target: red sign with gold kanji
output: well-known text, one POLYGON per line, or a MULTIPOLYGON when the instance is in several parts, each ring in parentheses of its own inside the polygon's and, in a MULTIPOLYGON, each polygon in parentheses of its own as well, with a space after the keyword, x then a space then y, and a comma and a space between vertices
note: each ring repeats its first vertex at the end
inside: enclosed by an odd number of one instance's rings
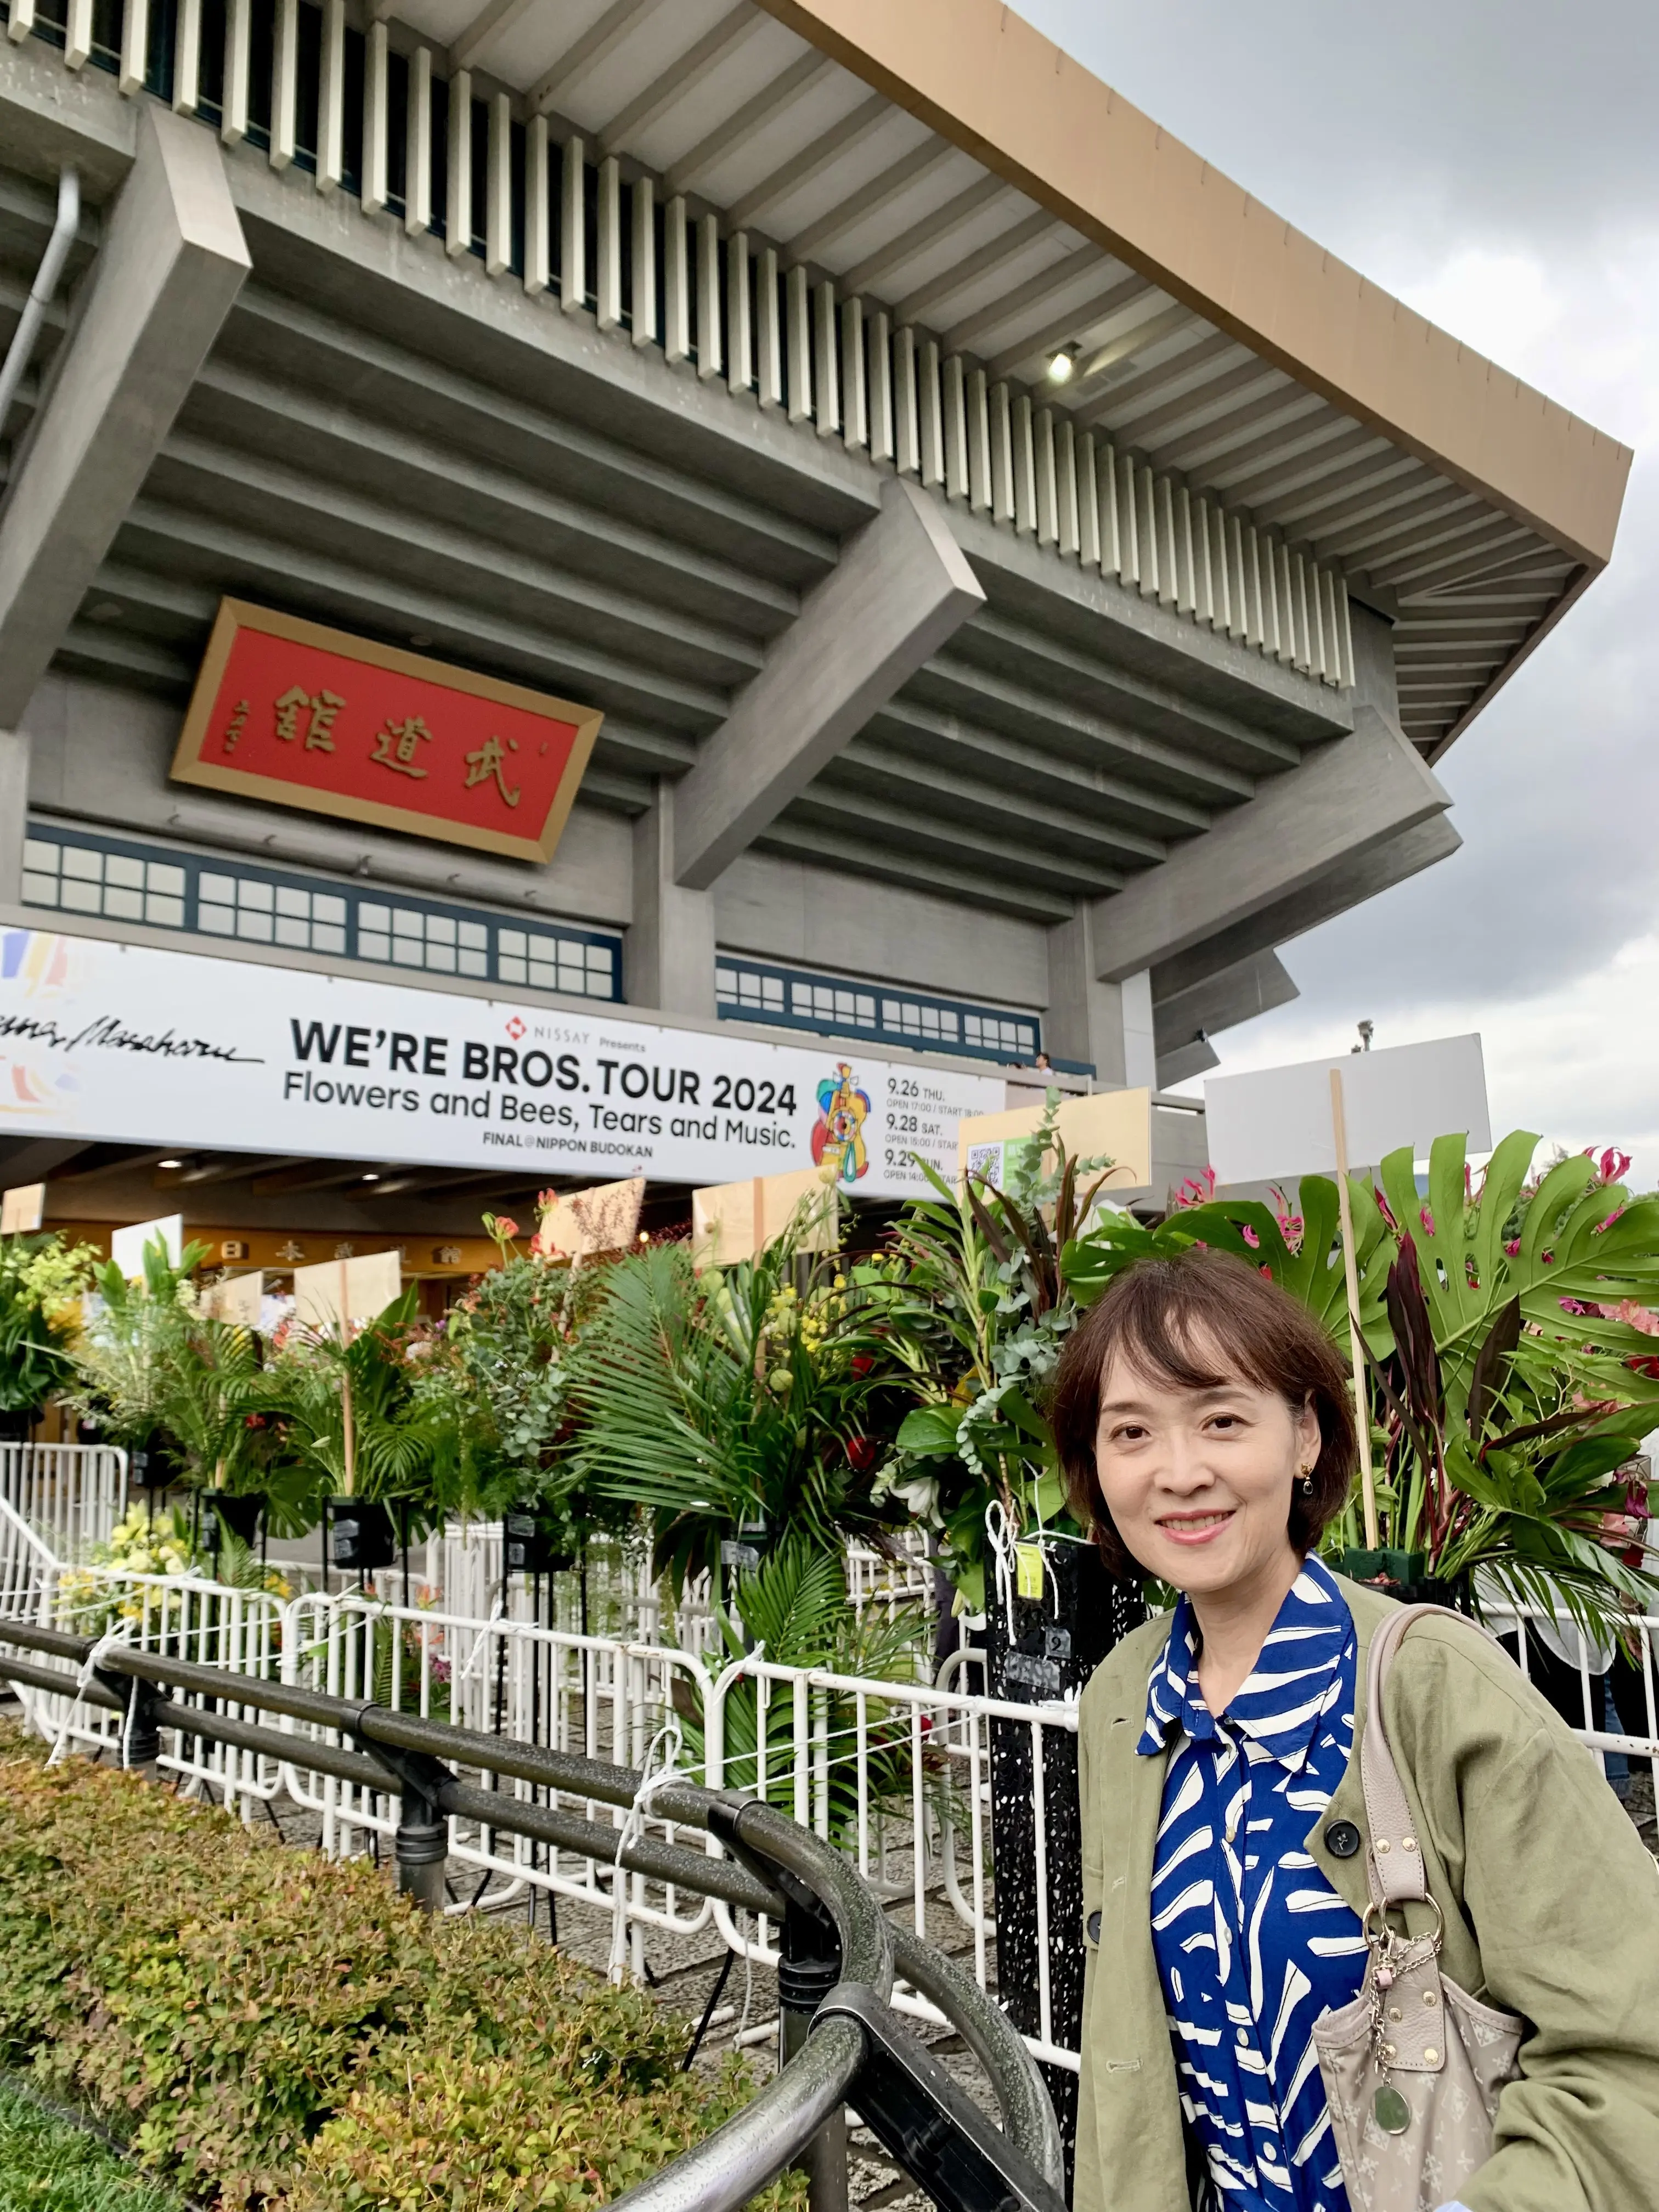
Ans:
POLYGON ((596 711, 228 599, 222 600, 171 772, 175 780, 533 860, 546 860, 556 847, 603 717, 596 711))

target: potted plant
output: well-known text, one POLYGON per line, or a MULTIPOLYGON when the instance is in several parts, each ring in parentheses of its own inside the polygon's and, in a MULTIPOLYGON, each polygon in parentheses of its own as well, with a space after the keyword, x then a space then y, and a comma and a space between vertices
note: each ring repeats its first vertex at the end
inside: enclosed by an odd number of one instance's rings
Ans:
POLYGON ((0 1442, 26 1442, 48 1402, 73 1381, 72 1346, 78 1320, 77 1300, 89 1280, 94 1256, 88 1247, 66 1247, 59 1237, 14 1236, 0 1243, 0 1442))
POLYGON ((687 1578, 706 1571, 717 1589, 732 1544, 756 1554, 785 1529, 837 1559, 849 1534, 877 1539, 909 1516, 879 1484, 884 1443, 903 1407, 906 1377, 890 1329, 892 1311, 902 1293, 885 1262, 850 1263, 804 1249, 809 1224, 801 1217, 753 1259, 697 1273, 684 1246, 656 1246, 611 1263, 601 1297, 572 1350, 571 1402, 580 1425, 573 1471, 586 1498, 617 1508, 644 1507, 653 1525, 654 1568, 678 1591, 687 1578))
POLYGON ((73 1345, 74 1381, 64 1394, 67 1403, 89 1426, 130 1450, 142 1486, 154 1492, 164 1490, 184 1474, 183 1458, 167 1424, 167 1401, 177 1363, 196 1317, 191 1273, 207 1256, 207 1247, 195 1243, 185 1248, 176 1268, 159 1240, 146 1247, 141 1276, 130 1281, 112 1261, 92 1270, 92 1295, 83 1304, 82 1327, 73 1345))
POLYGON ((277 1346, 267 1371, 267 1405, 279 1420, 293 1459, 325 1492, 322 1502, 331 1564, 364 1575, 392 1563, 399 1536, 406 1547, 415 1530, 432 1517, 432 1464, 441 1444, 440 1425, 429 1408, 417 1401, 410 1352, 418 1318, 418 1291, 412 1285, 372 1321, 356 1331, 349 1324, 290 1329, 277 1346))

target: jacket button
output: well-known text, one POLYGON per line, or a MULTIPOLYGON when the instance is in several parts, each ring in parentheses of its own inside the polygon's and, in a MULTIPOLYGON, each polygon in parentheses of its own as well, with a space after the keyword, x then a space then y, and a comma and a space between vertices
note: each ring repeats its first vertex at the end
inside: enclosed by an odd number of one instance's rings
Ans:
POLYGON ((1355 1825, 1348 1821, 1339 1820, 1330 1823, 1324 1833, 1324 1841, 1328 1849, 1334 1856, 1342 1859, 1351 1858, 1359 1851, 1362 1841, 1360 1832, 1355 1825))
POLYGON ((1089 1914, 1087 1921, 1087 1933, 1091 1942, 1098 1944, 1100 1939, 1102 1915, 1098 1910, 1089 1914))

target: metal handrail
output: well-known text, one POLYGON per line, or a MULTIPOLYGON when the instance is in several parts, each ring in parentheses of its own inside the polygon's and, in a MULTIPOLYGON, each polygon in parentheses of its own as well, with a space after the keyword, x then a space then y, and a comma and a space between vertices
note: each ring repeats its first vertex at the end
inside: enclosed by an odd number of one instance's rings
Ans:
POLYGON ((400 1796, 395 1851, 399 1886, 428 1911, 441 1905, 451 1815, 556 1845, 778 1919, 797 1961, 793 1996, 780 1981, 787 2060, 777 2075, 722 2127, 618 2201, 635 2212, 736 2212, 779 2172, 809 2154, 850 2099, 921 2185, 956 2212, 1062 2212, 1063 2167, 1055 2118, 1033 2059, 1002 2011, 947 1958, 887 1918, 877 1894, 828 1843, 760 1801, 675 1780, 653 1783, 647 1798, 652 1818, 709 1832, 731 1856, 702 1853, 461 1781, 450 1761, 629 1811, 643 1807, 643 1777, 632 1768, 463 1729, 379 1705, 21 1621, 0 1621, 0 1642, 70 1663, 76 1673, 0 1650, 0 1677, 125 1714, 124 1756, 134 1766, 155 1760, 163 1728, 400 1796), (983 2065, 1004 2115, 999 2136, 887 2009, 896 1970, 937 2007, 983 2065), (357 1749, 246 1720, 218 1705, 252 1710, 335 1732, 357 1749), (213 1698, 213 1711, 180 1703, 170 1692, 213 1698))

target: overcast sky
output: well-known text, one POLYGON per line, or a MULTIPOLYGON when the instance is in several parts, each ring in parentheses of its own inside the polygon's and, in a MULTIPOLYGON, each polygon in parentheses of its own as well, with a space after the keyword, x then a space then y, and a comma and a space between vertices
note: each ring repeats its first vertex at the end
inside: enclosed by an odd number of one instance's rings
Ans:
POLYGON ((1023 0, 1019 12, 1247 189, 1408 303, 1637 450, 1613 566, 1440 763, 1464 847, 1452 860, 1283 950, 1302 998, 1217 1040, 1224 1073, 1345 1049, 1361 1016, 1375 1020, 1378 1046, 1478 1029, 1484 1038, 1494 1132, 1525 1126, 1572 1147, 1616 1141, 1636 1154, 1636 1181, 1659 1184, 1659 12, 1650 0, 1397 0, 1387 11, 1299 0, 1188 0, 1176 9, 1117 0, 1023 0))

